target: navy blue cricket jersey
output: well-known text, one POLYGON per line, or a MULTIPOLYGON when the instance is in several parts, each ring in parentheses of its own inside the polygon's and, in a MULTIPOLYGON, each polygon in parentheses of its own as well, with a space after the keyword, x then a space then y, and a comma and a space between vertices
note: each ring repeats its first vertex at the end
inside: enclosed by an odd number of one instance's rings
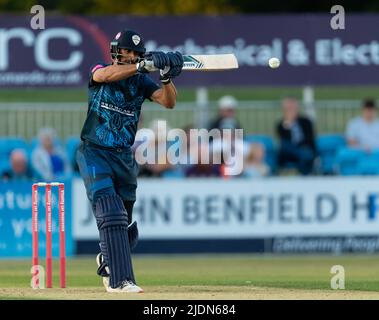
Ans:
POLYGON ((106 64, 97 64, 91 69, 89 84, 88 109, 87 116, 81 134, 82 140, 86 140, 98 145, 108 147, 125 147, 132 146, 134 142, 142 104, 144 100, 150 98, 155 91, 160 88, 147 74, 136 74, 126 79, 114 82, 106 83, 98 83, 93 80, 92 75, 98 69, 107 66, 106 64))

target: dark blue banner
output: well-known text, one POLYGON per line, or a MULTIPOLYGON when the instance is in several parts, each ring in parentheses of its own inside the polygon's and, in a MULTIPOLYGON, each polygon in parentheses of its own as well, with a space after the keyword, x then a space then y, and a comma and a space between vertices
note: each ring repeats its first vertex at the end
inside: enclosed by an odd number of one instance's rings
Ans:
POLYGON ((233 16, 183 16, 143 17, 121 16, 88 17, 78 16, 51 16, 47 15, 45 30, 34 30, 30 28, 30 16, 0 16, 0 86, 79 86, 87 84, 89 68, 93 64, 99 62, 109 62, 109 42, 121 29, 132 29, 142 34, 145 39, 147 51, 158 50, 168 51, 178 50, 184 54, 202 54, 235 53, 241 69, 222 72, 185 72, 175 81, 179 85, 193 86, 232 85, 327 85, 379 84, 379 36, 377 29, 379 22, 379 14, 346 15, 344 30, 333 30, 330 24, 331 14, 315 15, 255 15, 233 16), (270 57, 278 57, 282 63, 278 69, 270 69, 267 64, 270 57))

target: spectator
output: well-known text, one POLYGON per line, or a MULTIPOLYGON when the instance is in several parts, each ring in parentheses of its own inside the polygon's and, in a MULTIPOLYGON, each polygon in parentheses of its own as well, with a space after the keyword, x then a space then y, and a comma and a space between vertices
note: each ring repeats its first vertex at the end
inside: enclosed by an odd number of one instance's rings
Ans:
POLYGON ((197 163, 190 166, 186 169, 185 173, 186 177, 222 177, 222 171, 221 164, 212 164, 212 154, 209 147, 207 143, 204 144, 199 144, 198 148, 197 157, 197 163), (203 163, 206 158, 208 152, 209 162, 207 163, 203 163))
POLYGON ((32 179, 32 175, 30 170, 28 166, 28 162, 26 154, 24 150, 22 149, 15 149, 11 152, 10 157, 11 170, 4 172, 2 178, 7 181, 10 180, 16 181, 25 180, 30 180, 32 179))
POLYGON ((267 176, 270 172, 270 167, 264 162, 265 154, 265 149, 263 145, 259 143, 254 143, 250 145, 248 154, 244 164, 244 169, 243 176, 250 178, 262 177, 267 176))
POLYGON ((59 178, 63 178, 67 175, 71 173, 71 170, 68 159, 62 149, 58 146, 54 144, 54 140, 56 136, 55 130, 51 128, 42 128, 39 133, 39 145, 33 150, 32 155, 32 165, 38 178, 42 179, 45 181, 50 181, 59 178))
POLYGON ((198 151, 198 143, 195 139, 191 139, 191 129, 195 129, 193 124, 189 124, 183 128, 184 131, 186 136, 186 140, 184 141, 183 142, 180 138, 179 145, 181 149, 186 151, 181 153, 180 158, 180 163, 177 167, 177 170, 184 174, 187 169, 191 167, 193 163, 197 161, 198 155, 197 157, 198 151))
MULTIPOLYGON (((227 95, 220 98, 218 102, 219 113, 216 119, 212 121, 208 129, 210 130, 215 129, 220 130, 220 139, 214 139, 211 135, 210 140, 213 152, 220 153, 221 155, 221 161, 224 167, 225 163, 230 163, 231 154, 224 154, 230 152, 236 157, 243 157, 247 149, 244 149, 244 144, 242 140, 235 139, 235 129, 242 129, 240 124, 236 117, 235 111, 238 105, 237 100, 233 96, 227 95), (226 140, 224 139, 225 129, 229 129, 231 134, 231 141, 226 140)), ((229 172, 229 176, 240 176, 242 165, 240 169, 236 164, 229 172)), ((225 173, 223 168, 222 170, 223 174, 225 173)))
POLYGON ((276 127, 276 131, 280 141, 279 155, 278 162, 279 168, 286 168, 290 165, 294 165, 297 170, 303 175, 307 175, 312 173, 314 161, 316 157, 316 149, 314 128, 312 122, 307 118, 299 114, 299 105, 297 99, 292 97, 286 97, 282 102, 283 119, 279 121, 276 127))
MULTIPOLYGON (((164 173, 173 169, 173 166, 168 162, 167 155, 167 140, 166 133, 163 127, 159 125, 166 121, 163 119, 155 119, 150 123, 150 128, 154 133, 154 138, 147 142, 148 144, 147 148, 151 151, 147 153, 147 158, 148 163, 141 165, 139 171, 139 176, 150 177, 162 177, 164 173)), ((136 155, 136 159, 142 160, 146 158, 143 154, 138 153, 138 147, 141 143, 139 142, 135 144, 136 155)), ((166 130, 170 130, 167 125, 166 130)))
POLYGON ((224 135, 219 139, 214 139, 211 145, 213 153, 218 154, 221 160, 222 168, 222 173, 225 178, 229 177, 230 178, 242 176, 243 172, 243 163, 249 149, 249 144, 243 140, 243 136, 240 137, 236 135, 234 129, 231 133, 230 137, 224 135), (226 167, 229 168, 227 172, 225 169, 226 167))
POLYGON ((225 129, 242 129, 238 121, 235 116, 235 110, 238 105, 237 101, 234 97, 230 96, 223 96, 218 103, 219 109, 219 113, 217 118, 210 124, 209 128, 210 130, 215 128, 220 130, 225 129))
POLYGON ((362 115, 353 119, 348 123, 346 132, 346 136, 349 146, 361 148, 367 151, 371 151, 373 149, 379 149, 379 121, 377 118, 377 111, 375 101, 371 99, 366 99, 368 100, 363 101, 362 108, 362 115))

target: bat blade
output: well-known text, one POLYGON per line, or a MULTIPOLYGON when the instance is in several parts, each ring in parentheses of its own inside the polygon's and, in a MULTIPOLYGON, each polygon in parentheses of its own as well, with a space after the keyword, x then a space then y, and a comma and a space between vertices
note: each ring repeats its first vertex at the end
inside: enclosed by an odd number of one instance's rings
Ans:
POLYGON ((217 71, 234 69, 238 69, 238 62, 234 54, 216 54, 212 55, 183 55, 184 63, 183 70, 194 71, 217 71))

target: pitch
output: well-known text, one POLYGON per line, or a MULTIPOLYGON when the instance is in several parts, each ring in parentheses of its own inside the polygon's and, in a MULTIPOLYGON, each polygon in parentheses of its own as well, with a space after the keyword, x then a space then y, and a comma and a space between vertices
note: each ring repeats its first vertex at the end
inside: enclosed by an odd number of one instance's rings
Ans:
POLYGON ((379 255, 367 256, 354 255, 336 256, 278 256, 256 255, 192 255, 190 256, 135 256, 134 261, 138 284, 146 291, 142 294, 110 294, 105 292, 100 279, 96 274, 96 266, 94 257, 76 258, 67 260, 67 289, 59 289, 57 273, 58 265, 54 265, 54 289, 34 290, 30 288, 30 274, 31 260, 0 260, 0 299, 143 299, 199 299, 203 300, 220 299, 247 299, 251 300, 278 299, 379 299, 379 255), (330 281, 333 275, 329 271, 333 265, 342 265, 345 270, 345 290, 333 290, 330 286, 330 281))

